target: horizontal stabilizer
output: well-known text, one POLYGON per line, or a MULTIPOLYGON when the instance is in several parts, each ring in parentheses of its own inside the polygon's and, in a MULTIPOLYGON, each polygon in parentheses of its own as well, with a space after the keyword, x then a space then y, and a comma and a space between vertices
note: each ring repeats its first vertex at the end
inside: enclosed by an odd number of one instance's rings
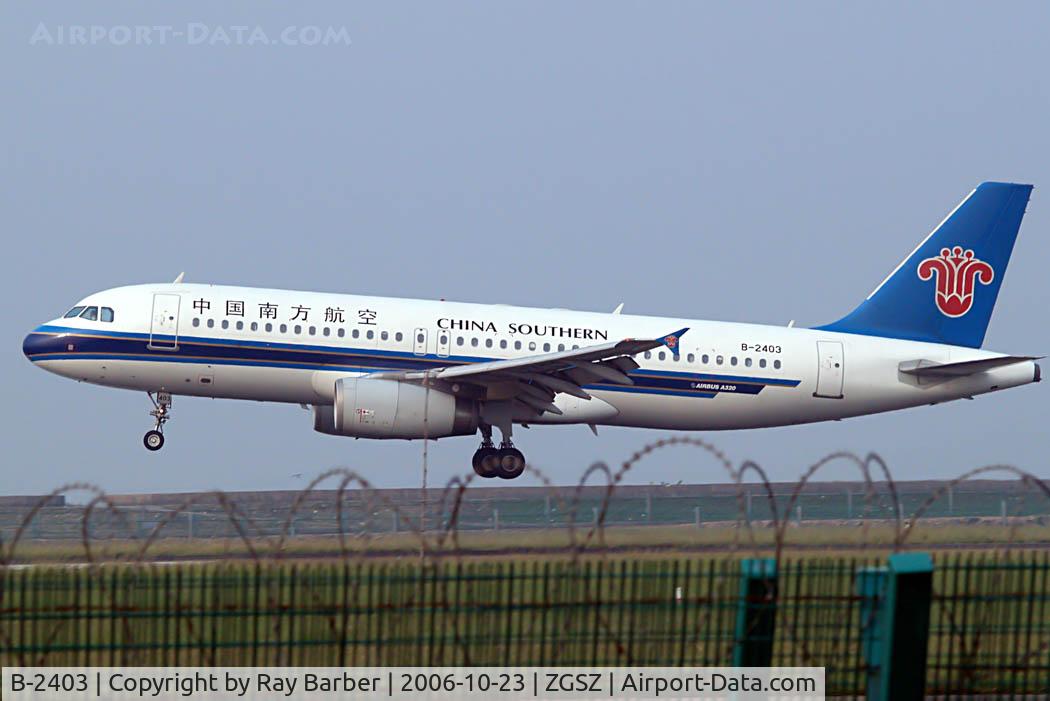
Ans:
POLYGON ((900 372, 918 377, 930 377, 947 378, 969 376, 997 368, 1024 362, 1037 360, 1039 357, 1019 356, 1002 356, 977 360, 952 363, 942 363, 922 364, 926 361, 913 361, 901 364, 900 372))

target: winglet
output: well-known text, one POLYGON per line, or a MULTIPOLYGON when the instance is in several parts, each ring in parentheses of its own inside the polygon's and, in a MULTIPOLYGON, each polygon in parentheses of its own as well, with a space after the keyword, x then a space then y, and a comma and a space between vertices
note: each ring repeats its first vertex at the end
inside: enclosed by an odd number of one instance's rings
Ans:
POLYGON ((184 278, 185 272, 180 272, 180 273, 173 282, 173 284, 178 284, 182 283, 184 278))
POLYGON ((663 345, 667 347, 674 355, 678 355, 679 351, 679 344, 680 338, 690 329, 687 327, 664 336, 659 339, 663 345))

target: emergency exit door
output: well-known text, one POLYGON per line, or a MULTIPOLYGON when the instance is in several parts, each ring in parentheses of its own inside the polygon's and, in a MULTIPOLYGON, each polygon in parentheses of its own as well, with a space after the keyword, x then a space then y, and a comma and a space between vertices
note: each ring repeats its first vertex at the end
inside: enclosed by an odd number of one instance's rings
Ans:
POLYGON ((843 345, 839 342, 817 341, 818 367, 817 386, 813 396, 831 398, 843 398, 844 370, 843 345))
POLYGON ((414 354, 418 356, 426 355, 427 351, 427 330, 423 328, 416 328, 414 332, 413 342, 414 346, 414 354))
POLYGON ((450 353, 451 339, 451 332, 447 330, 438 328, 436 331, 436 337, 437 341, 436 346, 436 352, 439 357, 448 357, 450 353))
POLYGON ((175 351, 178 347, 178 330, 180 295, 158 293, 153 295, 153 303, 149 342, 148 347, 152 350, 175 351))

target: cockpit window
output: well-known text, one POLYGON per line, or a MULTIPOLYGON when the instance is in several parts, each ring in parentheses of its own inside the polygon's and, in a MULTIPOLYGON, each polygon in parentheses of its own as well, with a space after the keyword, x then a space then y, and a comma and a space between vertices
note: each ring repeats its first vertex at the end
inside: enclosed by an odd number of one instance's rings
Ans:
POLYGON ((97 320, 98 316, 98 307, 92 306, 84 309, 80 316, 82 319, 93 321, 97 320))
POLYGON ((84 311, 85 307, 83 306, 75 306, 64 315, 64 318, 73 318, 77 317, 84 311))
POLYGON ((113 322, 114 318, 114 313, 112 308, 102 307, 101 310, 100 318, 102 322, 113 322))

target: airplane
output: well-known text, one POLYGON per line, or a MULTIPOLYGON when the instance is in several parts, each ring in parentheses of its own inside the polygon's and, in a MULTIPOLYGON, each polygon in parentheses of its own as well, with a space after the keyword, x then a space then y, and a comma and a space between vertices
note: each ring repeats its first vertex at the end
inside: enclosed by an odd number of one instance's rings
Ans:
POLYGON ((23 352, 33 364, 58 375, 87 383, 148 392, 155 426, 142 439, 147 450, 160 450, 175 395, 295 403, 311 408, 316 432, 360 438, 426 440, 482 434, 471 464, 479 477, 515 479, 526 469, 525 457, 512 441, 513 425, 570 424, 637 427, 698 431, 770 427, 841 419, 961 399, 1041 381, 1038 358, 980 350, 1032 188, 1029 184, 981 183, 851 312, 834 323, 808 328, 663 318, 609 313, 322 293, 185 283, 181 274, 173 283, 115 287, 85 297, 62 316, 37 327, 24 339, 23 352), (502 433, 498 447, 493 440, 493 427, 502 433))

